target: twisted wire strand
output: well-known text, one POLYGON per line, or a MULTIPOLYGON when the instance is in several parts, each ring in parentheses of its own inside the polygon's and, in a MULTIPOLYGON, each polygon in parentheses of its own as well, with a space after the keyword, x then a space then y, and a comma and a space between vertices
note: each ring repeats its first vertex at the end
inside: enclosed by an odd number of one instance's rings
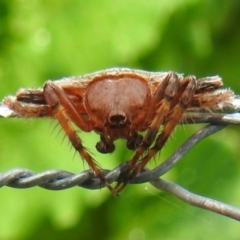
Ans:
MULTIPOLYGON (((132 180, 131 184, 138 183, 149 182, 156 188, 172 194, 186 203, 220 214, 233 219, 240 221, 240 209, 224 203, 205 197, 193 193, 174 183, 169 182, 162 179, 159 177, 168 171, 181 160, 186 153, 200 141, 203 139, 227 126, 226 124, 218 124, 216 125, 210 124, 194 134, 184 143, 164 162, 152 170, 145 169, 132 180)), ((104 187, 99 179, 95 177, 92 171, 88 170, 75 174, 70 172, 58 170, 48 170, 43 172, 37 173, 27 169, 21 168, 15 168, 0 174, 0 187, 6 186, 16 188, 28 188, 36 186, 51 190, 60 190, 77 186, 92 189, 97 189, 104 187)), ((126 161, 112 170, 102 170, 108 182, 111 183, 118 180, 124 167, 126 166, 126 161)))
MULTIPOLYGON (((28 169, 22 168, 14 168, 16 169, 9 170, 5 172, 0 173, 0 187, 7 186, 15 188, 28 188, 36 186, 52 190, 59 190, 69 188, 74 186, 78 186, 90 189, 96 189, 104 187, 104 186, 101 182, 94 174, 91 170, 86 170, 76 174, 70 172, 59 170, 48 170, 38 173, 36 173, 28 169)), ((199 131, 194 134, 179 147, 168 159, 158 166, 152 170, 146 169, 135 177, 131 182, 133 184, 137 184, 147 182, 154 180, 158 178, 168 171, 181 160, 186 153, 196 144, 203 139, 212 134, 222 129, 228 125, 213 125, 211 124, 199 130, 199 131)), ((115 181, 117 182, 120 176, 127 164, 127 160, 112 170, 102 169, 103 174, 108 182, 111 183, 115 181)))
MULTIPOLYGON (((134 184, 146 182, 150 182, 154 187, 172 194, 183 201, 194 206, 209 210, 233 219, 240 221, 240 209, 213 199, 195 194, 174 183, 161 179, 160 177, 178 163, 186 153, 200 141, 203 139, 227 126, 226 124, 216 125, 210 124, 197 132, 181 145, 178 150, 173 153, 169 158, 157 167, 152 170, 145 169, 133 179, 131 183, 134 184)), ((6 186, 16 188, 27 188, 35 186, 39 186, 46 189, 53 190, 60 190, 73 187, 78 186, 90 189, 97 189, 104 187, 99 179, 95 177, 91 170, 87 170, 77 174, 74 174, 70 172, 57 170, 48 170, 43 172, 37 173, 27 169, 21 168, 17 168, 1 173, 0 174, 0 187, 6 186)), ((108 182, 111 183, 118 180, 122 171, 126 165, 126 161, 112 170, 102 170, 108 182)))
POLYGON ((240 221, 240 209, 236 207, 230 205, 213 199, 198 195, 193 193, 174 183, 159 178, 159 179, 150 182, 152 185, 158 189, 165 191, 172 194, 183 201, 191 205, 205 209, 239 221, 240 221))
MULTIPOLYGON (((217 213, 234 219, 240 221, 240 209, 234 207, 224 203, 192 193, 189 191, 174 183, 168 182, 160 178, 163 174, 167 172, 181 160, 182 160, 184 155, 201 140, 231 124, 235 124, 240 125, 240 114, 238 111, 233 113, 204 113, 188 114, 179 124, 200 123, 211 123, 211 124, 201 129, 193 135, 186 141, 165 161, 154 169, 150 170, 145 168, 143 172, 140 173, 129 183, 136 184, 148 182, 158 189, 168 192, 181 199, 189 204, 212 211, 217 213)), ((28 169, 20 168, 16 168, 4 172, 0 172, 0 187, 6 186, 16 188, 28 188, 36 186, 51 190, 61 190, 77 186, 89 189, 97 189, 105 187, 90 169, 76 174, 70 172, 59 170, 48 170, 38 173, 36 173, 28 169)), ((120 181, 120 177, 126 166, 127 162, 124 162, 112 170, 101 169, 106 179, 110 183, 120 181)), ((7 112, 7 114, 1 110, 2 106, 0 104, 0 117, 14 117, 14 114, 7 112)), ((235 110, 239 111, 240 107, 240 100, 237 98, 235 110)))

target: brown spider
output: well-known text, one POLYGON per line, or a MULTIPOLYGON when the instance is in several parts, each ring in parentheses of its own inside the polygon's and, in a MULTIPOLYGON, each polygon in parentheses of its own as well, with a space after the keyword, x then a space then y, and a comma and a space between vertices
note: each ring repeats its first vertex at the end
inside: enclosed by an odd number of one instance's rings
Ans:
POLYGON ((187 112, 201 109, 206 110, 221 110, 231 106, 234 95, 231 90, 221 89, 223 85, 219 76, 197 79, 193 76, 184 77, 174 72, 150 72, 139 70, 133 70, 125 68, 114 68, 78 77, 70 77, 55 81, 47 81, 42 89, 20 89, 15 96, 8 96, 2 101, 7 107, 15 112, 17 116, 28 117, 51 117, 57 119, 74 147, 94 172, 114 195, 123 190, 129 181, 141 171, 152 157, 163 147, 174 128, 187 112), (137 150, 129 163, 122 182, 113 187, 105 180, 104 176, 92 157, 82 145, 82 141, 76 132, 72 123, 85 132, 94 131, 100 135, 100 140, 96 145, 97 150, 102 153, 109 153, 114 151, 115 147, 113 142, 120 138, 126 139, 126 145, 130 150, 137 150), (144 137, 138 133, 147 131, 144 137))

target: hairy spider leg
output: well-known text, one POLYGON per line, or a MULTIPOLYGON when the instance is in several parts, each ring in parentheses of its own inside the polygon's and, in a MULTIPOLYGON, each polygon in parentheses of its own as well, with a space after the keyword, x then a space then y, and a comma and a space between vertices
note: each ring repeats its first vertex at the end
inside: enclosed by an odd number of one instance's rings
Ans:
POLYGON ((143 139, 142 143, 136 151, 135 155, 133 157, 130 161, 127 167, 127 172, 131 170, 134 167, 141 156, 151 144, 155 136, 154 137, 154 132, 152 128, 153 124, 153 122, 159 122, 159 126, 164 119, 165 111, 166 113, 170 110, 167 108, 171 106, 167 104, 160 104, 159 109, 157 109, 157 112, 161 112, 161 114, 157 114, 153 111, 155 111, 154 106, 158 105, 160 103, 164 96, 164 92, 165 92, 167 87, 169 90, 171 86, 172 88, 172 82, 176 81, 175 80, 175 76, 174 76, 170 73, 160 82, 154 94, 154 99, 151 105, 149 112, 146 119, 147 125, 149 125, 149 130, 146 135, 143 139), (152 114, 156 115, 155 116, 154 120, 150 124, 149 122, 152 114))
MULTIPOLYGON (((196 80, 194 77, 190 76, 185 79, 188 83, 185 90, 180 97, 178 103, 174 107, 168 114, 167 118, 170 119, 166 122, 162 131, 156 139, 154 146, 150 149, 148 153, 141 161, 134 170, 133 173, 134 176, 142 170, 150 159, 160 150, 166 142, 171 133, 181 118, 187 107, 190 101, 191 102, 192 101, 194 94, 196 86, 196 80)), ((156 128, 158 127, 157 125, 156 128)))
MULTIPOLYGON (((186 86, 184 91, 182 91, 182 87, 178 88, 178 80, 175 74, 172 74, 172 81, 165 90, 164 97, 158 109, 157 114, 163 114, 168 120, 164 125, 162 132, 156 138, 154 146, 150 149, 148 153, 143 157, 139 163, 134 165, 133 171, 130 171, 128 177, 130 178, 125 182, 116 186, 119 187, 115 190, 119 193, 126 187, 130 180, 143 170, 143 169, 150 160, 151 158, 155 156, 157 152, 161 150, 164 145, 177 124, 181 118, 187 107, 192 100, 195 92, 196 86, 196 81, 195 77, 191 76, 188 77, 183 80, 184 84, 181 86, 186 86), (171 104, 174 99, 174 96, 178 96, 180 91, 182 93, 179 97, 178 102, 173 108, 170 108, 171 104), (164 110, 166 112, 161 112, 160 110, 164 110)), ((163 123, 164 119, 160 121, 154 119, 153 123, 151 124, 150 129, 147 134, 155 129, 156 133, 148 135, 150 136, 154 135, 155 137, 160 126, 163 123)))
POLYGON ((72 125, 70 121, 71 120, 75 122, 78 121, 78 126, 82 126, 82 129, 87 129, 89 128, 86 124, 82 118, 77 112, 74 107, 69 100, 66 94, 63 89, 55 84, 54 82, 48 81, 44 87, 44 95, 47 102, 52 109, 52 116, 57 119, 60 124, 68 137, 73 146, 83 159, 87 161, 87 162, 90 167, 105 186, 116 196, 115 190, 111 186, 106 180, 100 169, 97 165, 95 161, 91 156, 85 149, 83 145, 80 137, 78 136, 76 131, 72 125), (67 113, 66 112, 71 112, 71 119, 67 113))
POLYGON ((17 97, 10 96, 5 98, 4 97, 3 104, 5 104, 7 106, 17 114, 17 116, 28 117, 35 117, 35 118, 39 117, 43 117, 50 116, 51 114, 51 109, 49 106, 45 105, 39 105, 28 103, 22 102, 17 100, 17 97))
MULTIPOLYGON (((170 72, 158 85, 154 93, 153 98, 149 112, 146 119, 146 124, 149 125, 149 129, 143 140, 141 145, 137 149, 135 154, 128 164, 124 173, 123 172, 123 177, 128 179, 124 179, 124 183, 129 181, 129 173, 130 173, 146 150, 148 149, 154 140, 159 129, 170 109, 171 104, 171 100, 176 93, 177 88, 178 84, 178 78, 176 74, 172 72, 170 72), (155 128, 157 124, 158 128, 155 128), (156 110, 156 106, 158 106, 157 108, 156 110)), ((117 190, 122 184, 120 181, 115 187, 117 190)))
POLYGON ((155 138, 157 133, 159 129, 155 127, 156 125, 159 127, 161 126, 170 109, 171 102, 170 99, 173 98, 176 93, 176 89, 178 80, 177 75, 174 73, 170 72, 158 85, 153 97, 153 101, 151 105, 149 113, 146 119, 147 124, 149 125, 149 129, 143 140, 141 145, 137 150, 135 154, 128 164, 124 173, 124 177, 128 179, 124 179, 125 183, 119 182, 115 187, 119 193, 122 187, 124 188, 130 180, 129 176, 131 171, 132 171, 143 154, 148 149, 155 138), (150 121, 152 113, 155 116, 152 121, 150 121), (156 111, 156 106, 158 107, 156 111))

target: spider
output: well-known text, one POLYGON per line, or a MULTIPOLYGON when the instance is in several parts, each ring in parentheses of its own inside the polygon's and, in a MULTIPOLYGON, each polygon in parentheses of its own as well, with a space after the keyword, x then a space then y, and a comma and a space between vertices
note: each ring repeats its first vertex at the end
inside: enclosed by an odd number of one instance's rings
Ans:
POLYGON ((177 124, 184 118, 188 112, 203 110, 208 111, 222 110, 231 106, 234 94, 231 90, 222 89, 223 84, 220 77, 216 76, 198 79, 194 76, 184 76, 174 72, 152 72, 122 68, 113 68, 77 77, 70 77, 55 81, 48 81, 44 84, 43 89, 20 89, 15 96, 7 96, 2 103, 15 112, 17 116, 26 117, 51 117, 57 120, 75 149, 88 164, 94 173, 115 196, 122 191, 135 175, 141 172, 146 165, 162 148, 177 124), (96 149, 101 153, 112 153, 115 148, 114 141, 119 138, 126 139, 126 147, 131 150, 135 150, 133 157, 128 163, 121 181, 113 187, 108 183, 96 162, 83 145, 81 140, 73 125, 86 132, 94 131, 100 135, 100 140, 96 145, 96 149))

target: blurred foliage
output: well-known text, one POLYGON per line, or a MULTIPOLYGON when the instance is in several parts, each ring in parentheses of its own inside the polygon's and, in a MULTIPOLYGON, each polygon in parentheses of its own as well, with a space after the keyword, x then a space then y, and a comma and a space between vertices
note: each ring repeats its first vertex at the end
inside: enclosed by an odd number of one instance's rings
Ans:
MULTIPOLYGON (((67 0, 58 1, 54 0, 0 0, 0 99, 9 94, 13 94, 21 87, 41 87, 46 79, 56 79, 66 76, 79 75, 114 66, 123 66, 151 70, 171 70, 200 77, 218 74, 223 77, 226 86, 231 86, 236 92, 240 92, 240 84, 237 76, 240 76, 240 30, 239 25, 240 1, 206 0, 146 0, 119 1, 101 0, 97 1, 67 0)), ((116 199, 105 189, 92 191, 78 188, 55 192, 37 188, 18 190, 5 187, 1 189, 0 208, 0 240, 43 239, 109 239, 113 240, 128 239, 132 240, 157 239, 175 240, 190 239, 238 239, 240 234, 239 224, 235 221, 204 210, 192 207, 165 193, 152 189, 148 184, 130 186, 116 199)), ((182 162, 167 174, 166 178, 176 182, 194 192, 238 206, 240 201, 239 185, 240 157, 239 146, 240 136, 238 127, 229 127, 205 140, 189 152, 182 162)), ((0 170, 4 171, 17 167, 23 167, 38 171, 55 168, 76 172, 80 171, 85 167, 70 148, 66 140, 61 144, 63 133, 58 134, 50 120, 0 119, 0 170)), ((102 155, 93 150, 98 137, 93 134, 80 133, 85 143, 95 155, 102 167, 111 168, 132 155, 124 149, 124 142, 118 141, 118 150, 112 155, 102 155)), ((184 126, 177 129, 153 165, 165 159, 189 136, 202 126, 184 126)))

